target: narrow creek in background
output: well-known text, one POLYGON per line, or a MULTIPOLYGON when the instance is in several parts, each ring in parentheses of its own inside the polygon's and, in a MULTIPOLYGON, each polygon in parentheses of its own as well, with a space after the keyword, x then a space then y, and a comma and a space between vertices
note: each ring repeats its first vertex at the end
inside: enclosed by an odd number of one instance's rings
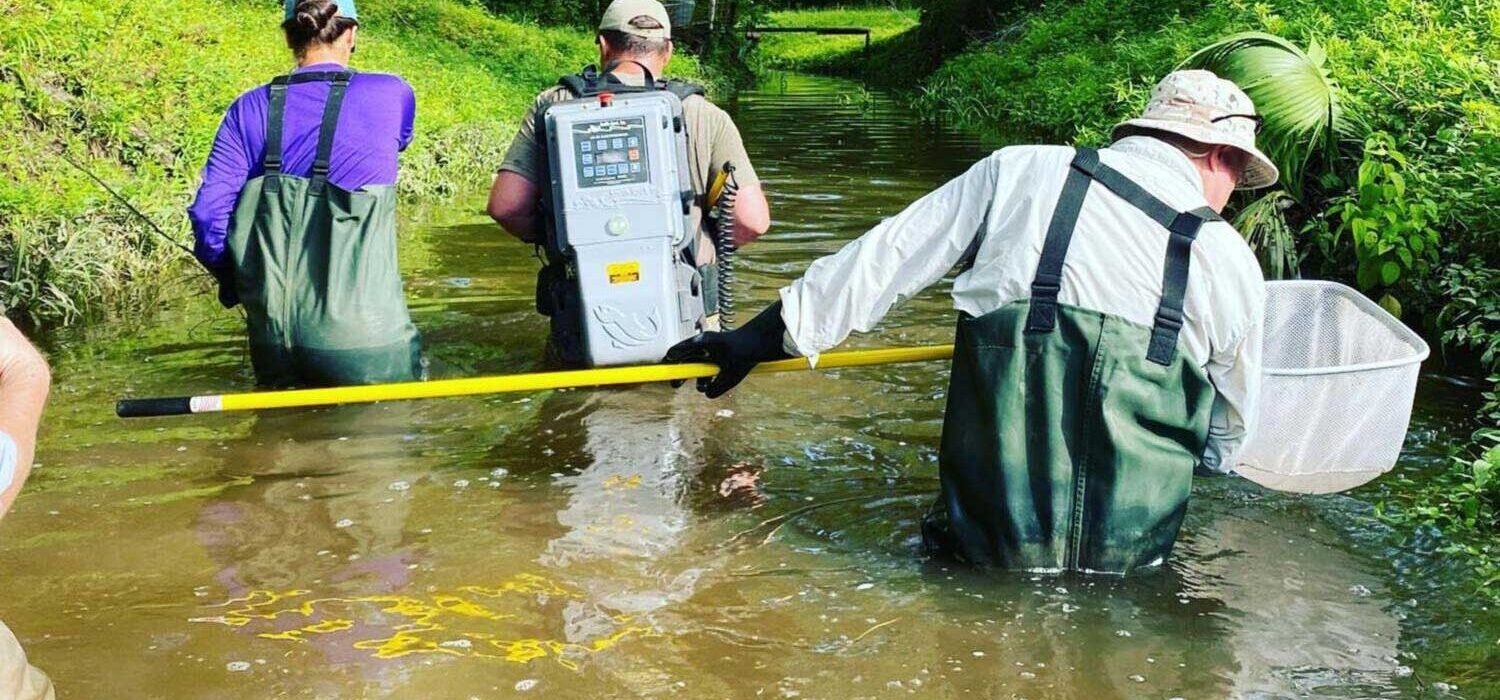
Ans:
MULTIPOLYGON (((0 557, 7 584, 0 612, 67 698, 488 698, 530 693, 550 697, 957 697, 1156 698, 1442 696, 1433 681, 1459 682, 1454 696, 1481 697, 1484 691, 1426 669, 1484 667, 1493 658, 1500 622, 1469 595, 1474 585, 1433 557, 1399 557, 1371 512, 1383 484, 1344 495, 1293 499, 1228 478, 1198 482, 1175 560, 1160 574, 1122 581, 974 573, 923 558, 918 520, 938 489, 936 457, 947 371, 940 363, 755 378, 722 403, 663 386, 455 399, 321 410, 123 422, 111 415, 115 398, 245 389, 252 384, 239 316, 200 296, 172 302, 155 318, 51 338, 57 382, 34 478, 5 525, 0 557)), ((741 319, 760 309, 813 258, 832 251, 998 147, 922 122, 887 97, 846 81, 790 74, 771 79, 730 104, 772 199, 774 233, 741 253, 741 319)), ((509 373, 539 368, 546 329, 531 300, 536 260, 482 216, 479 201, 409 208, 402 252, 412 306, 438 377, 509 373)), ((1424 377, 1402 471, 1416 473, 1440 463, 1476 408, 1476 390, 1435 374, 1424 377)), ((948 342, 954 318, 943 284, 902 306, 862 347, 948 342)))

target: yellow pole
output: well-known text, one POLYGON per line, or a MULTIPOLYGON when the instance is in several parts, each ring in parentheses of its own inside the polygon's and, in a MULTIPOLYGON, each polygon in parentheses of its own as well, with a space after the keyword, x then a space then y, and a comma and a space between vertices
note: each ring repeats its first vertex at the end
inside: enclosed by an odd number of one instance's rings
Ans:
MULTIPOLYGON (((719 367, 710 364, 692 363, 594 369, 376 385, 120 401, 116 412, 122 417, 140 417, 320 406, 489 394, 688 380, 715 376, 719 367)), ((819 357, 817 370, 941 360, 952 358, 953 345, 828 353, 819 357)), ((755 373, 787 372, 813 369, 806 357, 760 364, 755 373)))

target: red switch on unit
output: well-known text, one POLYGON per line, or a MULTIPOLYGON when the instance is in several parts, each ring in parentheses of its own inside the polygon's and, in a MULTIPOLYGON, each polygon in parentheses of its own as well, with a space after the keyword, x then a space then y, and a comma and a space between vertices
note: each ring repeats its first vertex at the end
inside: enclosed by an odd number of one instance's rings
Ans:
POLYGON ((599 102, 602 107, 608 107, 612 105, 613 95, 614 94, 606 92, 599 94, 599 102))

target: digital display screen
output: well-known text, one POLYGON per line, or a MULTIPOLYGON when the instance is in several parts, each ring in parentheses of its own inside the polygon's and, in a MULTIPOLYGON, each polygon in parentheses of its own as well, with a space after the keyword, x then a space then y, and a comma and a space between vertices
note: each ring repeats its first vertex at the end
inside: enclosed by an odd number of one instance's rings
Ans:
POLYGON ((649 168, 646 153, 646 129, 644 116, 575 124, 572 128, 575 164, 579 188, 585 188, 649 182, 649 168))

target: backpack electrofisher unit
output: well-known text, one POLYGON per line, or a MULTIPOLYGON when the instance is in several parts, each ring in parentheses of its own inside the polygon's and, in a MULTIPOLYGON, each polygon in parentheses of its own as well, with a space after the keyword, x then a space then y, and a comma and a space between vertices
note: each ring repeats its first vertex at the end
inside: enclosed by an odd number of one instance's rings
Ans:
POLYGON ((681 98, 669 90, 649 89, 644 91, 597 94, 552 105, 543 115, 551 180, 548 254, 563 264, 562 279, 553 279, 558 304, 572 308, 553 310, 554 331, 561 322, 565 335, 579 346, 570 353, 589 366, 659 362, 673 345, 702 331, 705 315, 701 281, 695 265, 697 232, 690 230, 689 210, 693 198, 681 98))

